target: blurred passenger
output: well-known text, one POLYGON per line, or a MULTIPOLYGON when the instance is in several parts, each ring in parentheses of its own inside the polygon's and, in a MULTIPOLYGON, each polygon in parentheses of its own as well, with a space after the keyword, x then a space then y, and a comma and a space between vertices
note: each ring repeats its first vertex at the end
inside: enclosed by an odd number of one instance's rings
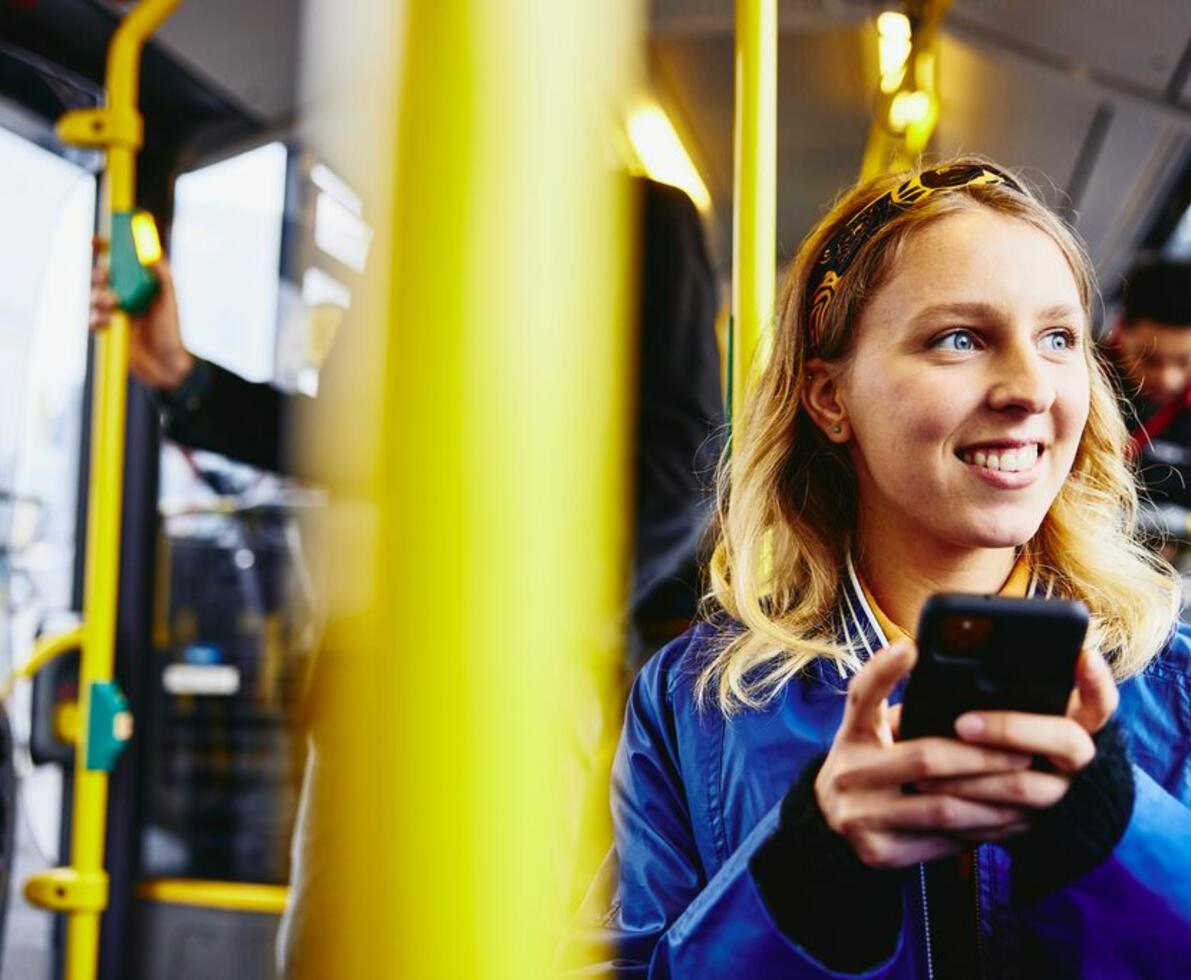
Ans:
MULTIPOLYGON (((188 351, 183 339, 172 274, 168 260, 163 258, 156 267, 161 290, 148 311, 133 321, 129 342, 129 369, 134 378, 158 396, 167 437, 189 447, 215 452, 244 463, 275 472, 289 472, 292 468, 283 437, 285 403, 291 397, 267 383, 252 383, 188 351)), ((98 267, 92 272, 91 329, 105 327, 116 307, 116 298, 107 287, 107 271, 98 267)))
POLYGON ((1122 311, 1107 347, 1123 395, 1136 417, 1129 419, 1134 452, 1140 454, 1143 479, 1150 497, 1191 506, 1191 262, 1151 258, 1141 261, 1127 274, 1122 293, 1122 311))
POLYGON ((644 180, 639 182, 641 215, 640 346, 634 472, 635 493, 633 569, 630 614, 635 636, 631 637, 630 662, 634 670, 656 649, 685 630, 695 618, 701 587, 701 544, 710 518, 715 465, 722 449, 723 402, 720 359, 715 335, 716 289, 702 221, 691 199, 678 188, 644 180))
MULTIPOLYGON (((722 404, 719 357, 715 334, 716 290, 701 218, 687 194, 673 187, 643 180, 638 182, 641 230, 640 335, 634 481, 634 542, 625 670, 631 676, 647 654, 686 629, 695 616, 700 592, 701 543, 708 525, 712 501, 708 491, 722 444, 722 404)), ((167 437, 189 447, 217 452, 236 460, 276 472, 293 473, 297 461, 289 450, 287 429, 301 396, 290 396, 268 384, 250 382, 186 350, 169 263, 163 260, 158 267, 161 292, 147 313, 133 321, 130 337, 130 373, 157 394, 167 437)), ((310 795, 320 791, 317 732, 297 829, 291 903, 281 935, 282 959, 287 977, 305 977, 300 951, 318 929, 318 840, 327 828, 313 826, 314 809, 310 795)), ((590 798, 575 802, 575 821, 607 823, 604 804, 614 722, 594 731, 580 761, 591 788, 590 798)), ((94 271, 90 325, 98 329, 108 322, 116 303, 103 270, 94 271)), ((577 873, 585 880, 601 855, 576 854, 577 873)))
MULTIPOLYGON (((700 589, 699 544, 706 529, 711 507, 709 488, 721 446, 723 417, 719 356, 715 340, 716 289, 701 218, 689 197, 679 189, 651 181, 639 180, 642 272, 640 278, 640 345, 634 473, 635 485, 633 575, 630 603, 630 662, 635 666, 662 643, 681 633, 694 618, 700 589)), ((274 472, 292 473, 296 463, 287 444, 287 425, 297 399, 266 383, 253 383, 189 352, 184 343, 170 265, 164 259, 158 266, 161 293, 148 312, 134 321, 130 337, 130 372, 160 399, 166 437, 189 447, 211 451, 274 472)), ((116 304, 102 269, 95 269, 91 317, 92 328, 106 324, 116 304)))
POLYGON ((1191 959, 1191 635, 1175 624, 1179 587, 1172 569, 1137 543, 1127 519, 1136 491, 1122 457, 1128 434, 1091 342, 1092 270, 1070 231, 1008 173, 977 157, 931 169, 876 178, 852 189, 806 238, 786 281, 771 358, 750 396, 726 478, 707 618, 643 667, 630 697, 612 784, 616 844, 607 866, 614 887, 592 920, 596 947, 612 956, 598 968, 584 951, 585 975, 692 977, 1158 976, 1191 959), (941 591, 1066 596, 1086 603, 1093 623, 1065 717, 989 711, 961 716, 954 737, 898 741, 899 695, 916 656, 911 630, 928 595, 941 591))

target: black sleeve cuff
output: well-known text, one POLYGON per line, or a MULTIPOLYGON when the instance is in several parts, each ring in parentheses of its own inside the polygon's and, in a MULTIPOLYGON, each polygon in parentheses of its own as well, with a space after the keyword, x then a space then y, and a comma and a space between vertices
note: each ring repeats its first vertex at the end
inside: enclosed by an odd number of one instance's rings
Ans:
POLYGON ((192 368, 174 389, 157 389, 155 392, 158 402, 171 418, 197 412, 201 407, 203 399, 210 385, 213 365, 202 358, 195 357, 192 368))
POLYGON ((827 968, 852 974, 875 967, 894 953, 902 923, 901 886, 903 871, 871 868, 859 860, 846 840, 829 828, 818 806, 813 785, 826 756, 820 756, 808 765, 782 802, 779 829, 759 848, 750 861, 750 870, 771 916, 783 933, 827 968))
POLYGON ((1036 816, 1029 831, 1008 842, 1006 846, 1013 858, 1011 879, 1014 898, 1024 902, 1034 901, 1062 888, 1086 874, 1107 859, 1123 835, 1132 816, 1135 788, 1124 735, 1115 719, 1094 736, 1096 753, 1092 761, 1075 776, 1067 792, 1059 802, 1036 816))
POLYGON ((234 460, 277 473, 293 473, 292 461, 286 452, 283 423, 288 397, 270 384, 250 382, 211 362, 196 357, 195 366, 174 391, 159 391, 156 396, 163 410, 166 437, 191 448, 219 453, 234 460))

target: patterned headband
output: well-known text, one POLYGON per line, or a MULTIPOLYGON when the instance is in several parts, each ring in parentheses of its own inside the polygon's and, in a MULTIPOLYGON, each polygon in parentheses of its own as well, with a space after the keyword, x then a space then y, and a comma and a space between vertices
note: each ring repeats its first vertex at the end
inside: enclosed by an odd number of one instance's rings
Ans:
POLYGON ((1020 193, 1024 193, 1021 188, 1010 176, 991 166, 976 164, 959 164, 930 169, 910 178, 868 205, 836 231, 825 246, 809 278, 811 282, 817 282, 809 296, 807 315, 809 350, 816 350, 821 335, 824 318, 838 290, 841 280, 855 259, 862 245, 897 213, 906 210, 938 191, 980 184, 1003 184, 1020 193))

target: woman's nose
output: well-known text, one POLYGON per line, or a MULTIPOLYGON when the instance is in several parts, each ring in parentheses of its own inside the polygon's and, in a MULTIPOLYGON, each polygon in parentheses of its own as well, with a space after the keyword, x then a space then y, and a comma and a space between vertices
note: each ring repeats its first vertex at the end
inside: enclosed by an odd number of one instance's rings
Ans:
POLYGON ((1047 362, 1033 345, 1016 344, 996 359, 995 376, 989 391, 989 406, 997 410, 1018 409, 1034 414, 1047 411, 1055 400, 1055 387, 1047 362))

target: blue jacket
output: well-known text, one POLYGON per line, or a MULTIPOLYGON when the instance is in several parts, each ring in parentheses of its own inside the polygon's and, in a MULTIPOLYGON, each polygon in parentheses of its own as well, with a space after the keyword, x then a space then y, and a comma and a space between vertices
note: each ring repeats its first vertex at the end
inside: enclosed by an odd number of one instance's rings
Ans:
MULTIPOLYGON (((829 747, 842 716, 844 681, 833 664, 820 661, 787 686, 769 708, 726 719, 713 707, 698 712, 691 695, 696 665, 714 632, 704 623, 671 643, 646 664, 632 688, 613 772, 613 812, 618 880, 601 924, 616 946, 615 959, 596 972, 614 976, 685 977, 816 978, 838 976, 785 937, 772 922, 749 870, 749 858, 776 829, 780 802, 806 763, 829 747)), ((1010 855, 996 844, 981 845, 976 854, 980 960, 985 977, 1191 977, 1191 631, 1179 626, 1161 654, 1140 675, 1122 683, 1119 717, 1128 736, 1137 791, 1132 820, 1109 860, 1065 888, 1026 907, 1010 901, 1010 855)), ((902 930, 893 956, 864 976, 898 978, 932 975, 923 868, 905 876, 902 930)), ((838 625, 841 638, 865 656, 887 644, 853 576, 842 590, 838 625)), ((864 908, 855 909, 856 929, 864 929, 864 908)))

